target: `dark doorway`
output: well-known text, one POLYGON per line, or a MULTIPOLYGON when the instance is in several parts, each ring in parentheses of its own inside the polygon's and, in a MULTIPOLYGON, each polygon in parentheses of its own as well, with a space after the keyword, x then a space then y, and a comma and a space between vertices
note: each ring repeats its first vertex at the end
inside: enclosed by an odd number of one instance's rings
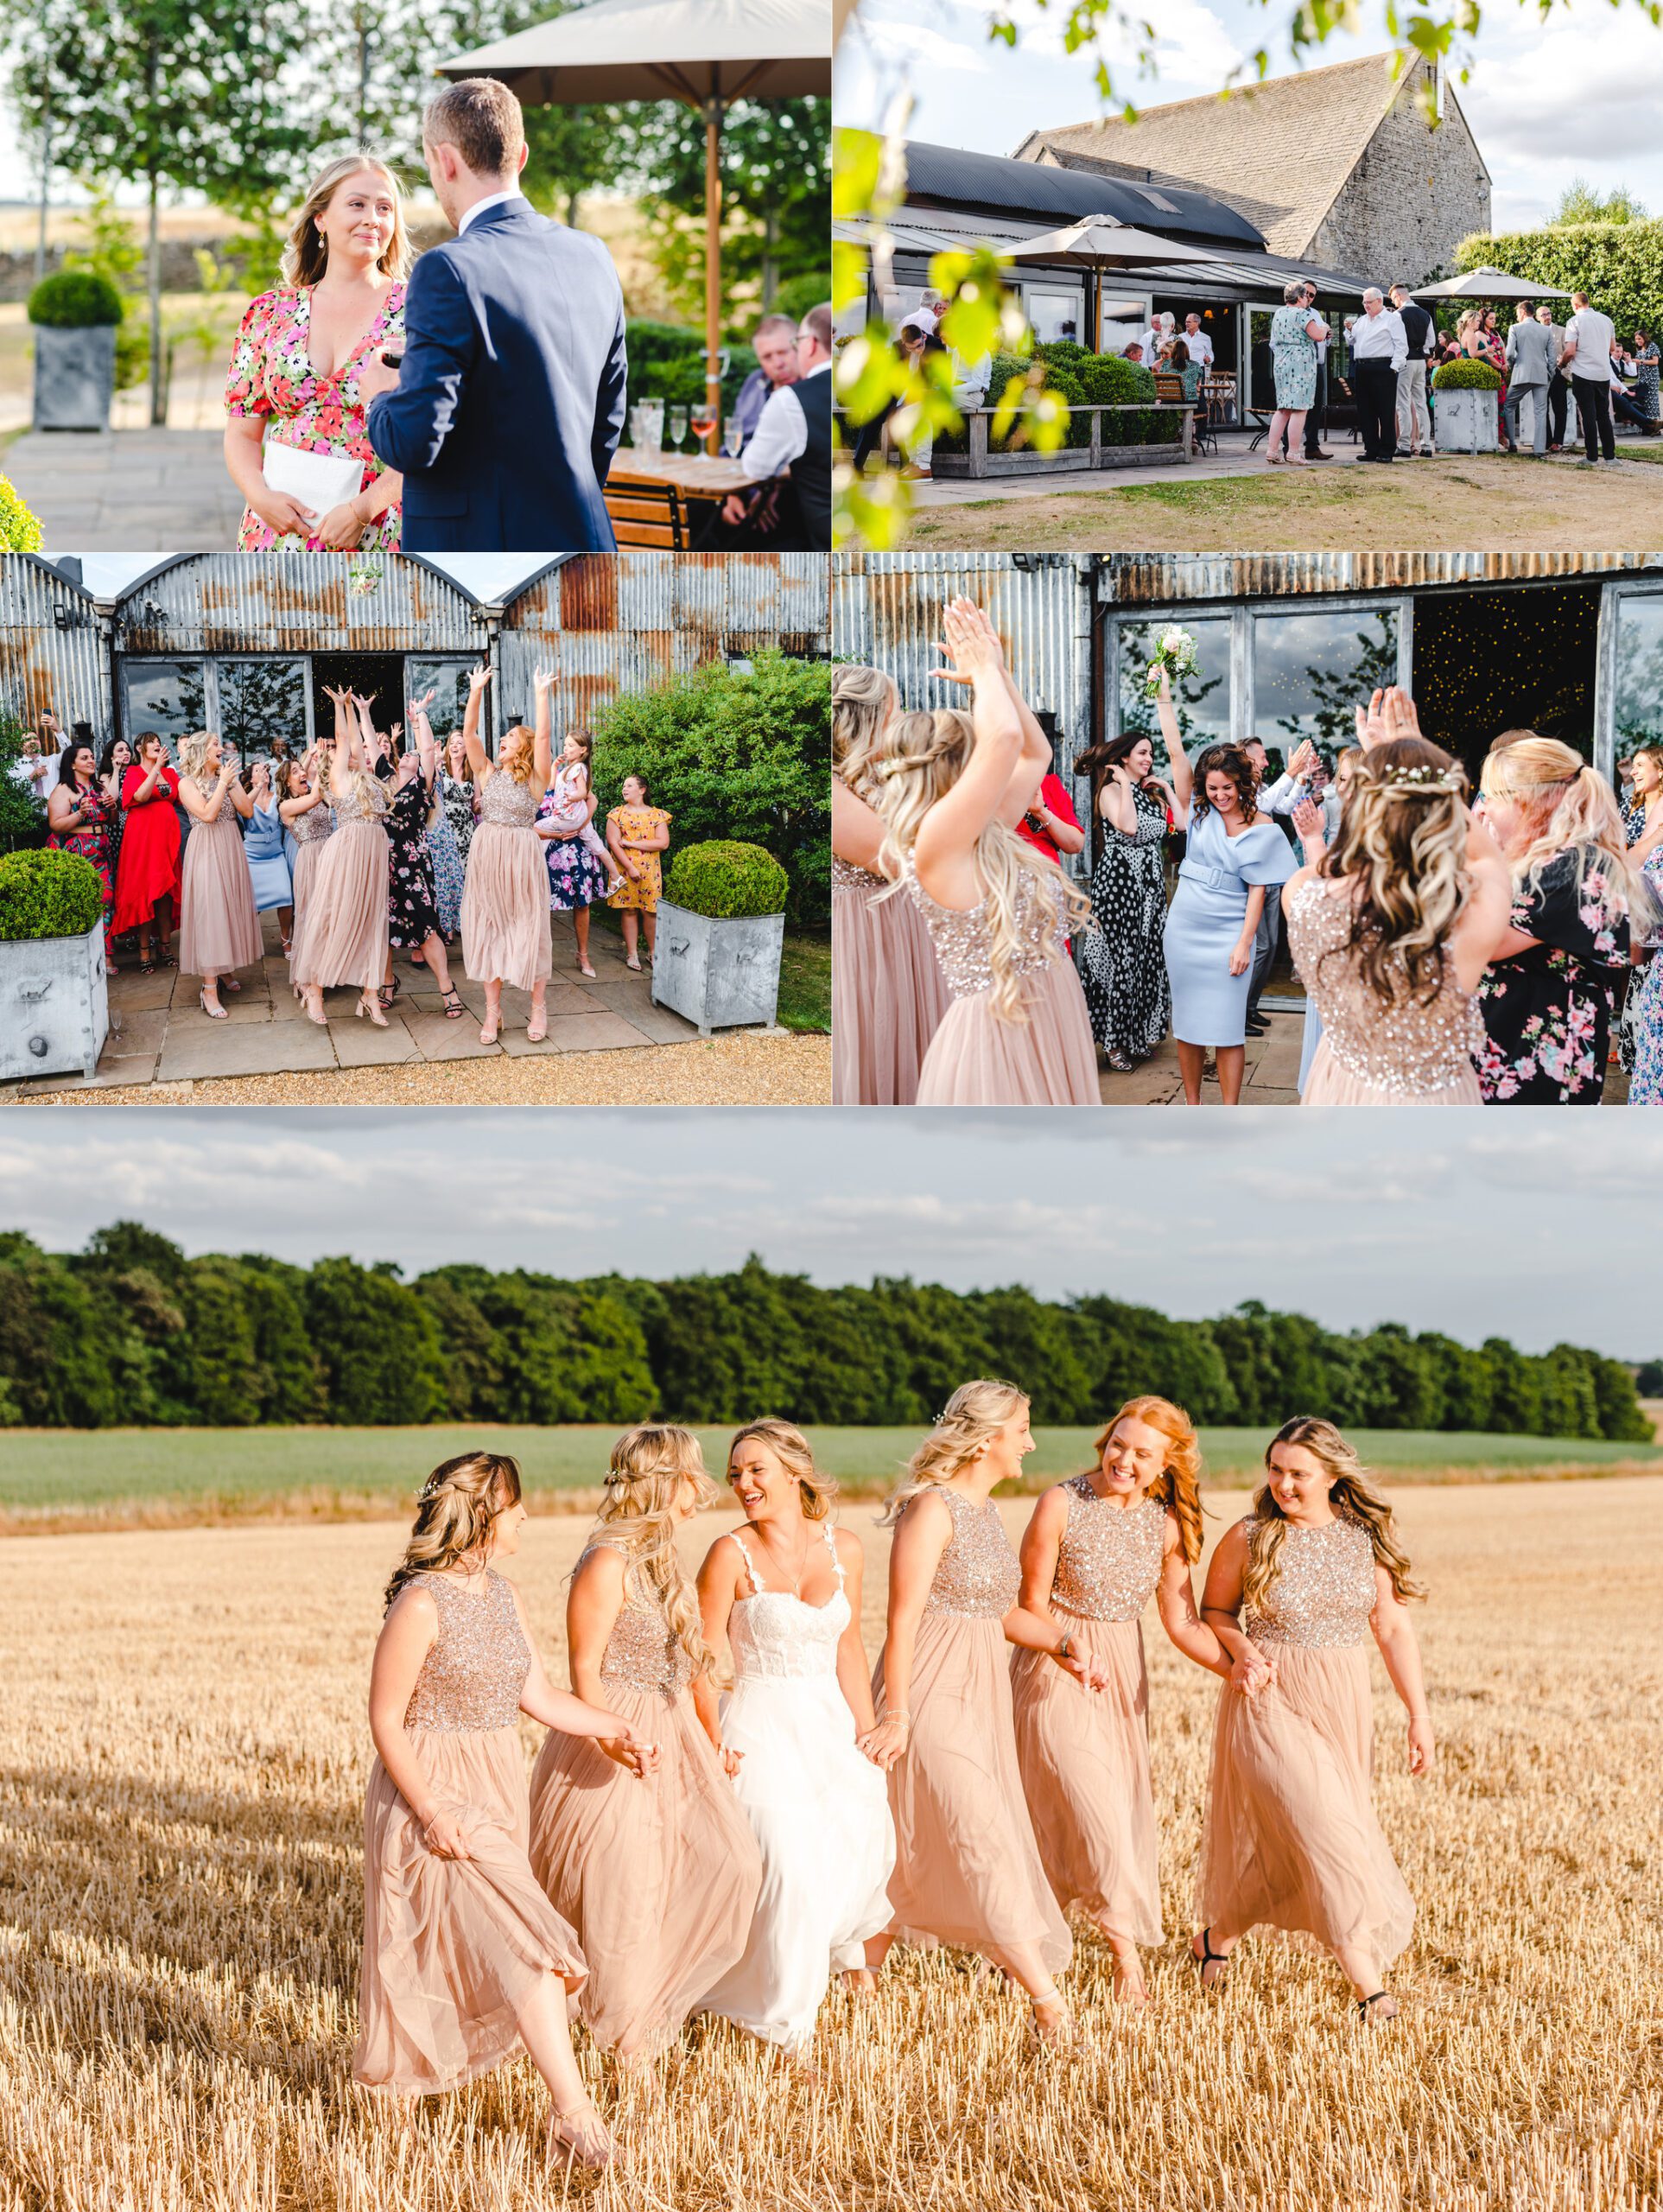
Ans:
POLYGON ((1175 315, 1175 336, 1184 336, 1186 315, 1192 311, 1199 315, 1202 331, 1212 340, 1215 369, 1221 373, 1236 374, 1238 308, 1234 304, 1190 298, 1179 294, 1155 295, 1152 304, 1155 315, 1169 310, 1175 315))
MULTIPOLYGON (((319 736, 333 735, 334 708, 326 693, 326 687, 347 690, 372 699, 371 714, 376 728, 388 733, 393 722, 404 721, 404 657, 396 652, 314 653, 311 661, 314 728, 319 736)), ((407 732, 400 745, 409 741, 407 732)))
POLYGON ((1510 728, 1527 728, 1559 739, 1592 761, 1597 627, 1603 586, 1591 582, 1417 596, 1414 609, 1412 690, 1425 734, 1462 760, 1474 784, 1494 739, 1510 728))

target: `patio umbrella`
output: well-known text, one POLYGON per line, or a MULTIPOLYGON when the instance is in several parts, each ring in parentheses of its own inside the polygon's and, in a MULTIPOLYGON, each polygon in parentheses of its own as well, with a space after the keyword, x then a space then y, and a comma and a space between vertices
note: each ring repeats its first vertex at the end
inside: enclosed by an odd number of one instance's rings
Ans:
MULTIPOLYGON (((1073 264, 1101 270, 1142 265, 1215 262, 1217 254, 1180 245, 1106 214, 1089 216, 1063 227, 1024 241, 1007 250, 1011 259, 1073 264)), ((1101 336, 1101 302, 1097 337, 1101 336)))
POLYGON ((1568 292, 1514 276, 1488 265, 1464 274, 1418 289, 1411 296, 1419 301, 1466 299, 1486 302, 1522 299, 1566 299, 1572 296, 1568 292))
POLYGON ((503 80, 526 106, 678 99, 701 112, 706 129, 706 293, 707 404, 720 418, 720 140, 724 111, 736 99, 781 99, 830 93, 832 28, 822 0, 589 0, 591 3, 439 65, 439 73, 455 79, 486 75, 503 80))

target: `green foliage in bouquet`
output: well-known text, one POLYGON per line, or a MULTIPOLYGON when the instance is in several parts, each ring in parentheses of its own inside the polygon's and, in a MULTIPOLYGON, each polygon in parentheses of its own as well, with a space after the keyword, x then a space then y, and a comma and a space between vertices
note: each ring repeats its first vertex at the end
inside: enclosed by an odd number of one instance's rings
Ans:
POLYGON ((79 855, 58 851, 16 851, 0 858, 0 942, 83 936, 98 921, 103 911, 103 884, 95 867, 79 855))
POLYGON ((1503 382, 1501 375, 1488 362, 1470 359, 1441 364, 1433 375, 1432 386, 1435 391, 1471 390, 1500 391, 1503 382))
POLYGON ((665 894, 674 903, 698 914, 722 918, 783 912, 788 901, 789 885, 786 873, 773 855, 757 845, 734 841, 714 841, 685 847, 674 857, 665 894))

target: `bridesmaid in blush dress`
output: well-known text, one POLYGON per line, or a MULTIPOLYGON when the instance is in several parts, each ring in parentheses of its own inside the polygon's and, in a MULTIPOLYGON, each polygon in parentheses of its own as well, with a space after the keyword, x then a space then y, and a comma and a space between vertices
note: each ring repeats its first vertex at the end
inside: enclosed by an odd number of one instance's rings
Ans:
POLYGON ((473 673, 464 721, 465 748, 479 797, 477 824, 471 842, 460 914, 464 964, 469 976, 484 982, 487 1003, 480 1043, 495 1044, 501 1027, 501 991, 505 982, 531 995, 527 1040, 539 1042, 547 1036, 546 993, 552 962, 549 878, 535 824, 551 770, 551 691, 557 672, 545 668, 536 671, 536 730, 517 725, 504 734, 497 764, 490 762, 478 732, 484 696, 493 671, 483 666, 473 673))
POLYGON ((531 1865, 557 1912, 574 1928, 589 1969, 578 2008, 595 2043, 628 2066, 649 2062, 673 2042, 706 1989, 742 1955, 762 1878, 756 1846, 689 1689, 710 1672, 693 1584, 676 1550, 677 1527, 720 1496, 705 1471, 697 1439, 682 1427, 644 1423, 628 1431, 614 1445, 598 1524, 572 1575, 566 1617, 573 1691, 591 1705, 606 1704, 658 1748, 658 1767, 644 1789, 632 1776, 629 1743, 549 1734, 531 1777, 531 1865))
POLYGON ((843 666, 833 671, 832 895, 834 1103, 843 1105, 910 1105, 915 1102, 922 1061, 949 1001, 940 964, 919 906, 908 897, 885 898, 885 879, 878 870, 885 828, 868 794, 876 741, 898 710, 894 687, 888 676, 871 667, 843 666))
POLYGON ((980 1379, 961 1386, 910 1463, 909 1478, 892 1499, 885 1518, 895 1531, 891 1556, 887 1633, 873 1686, 879 1721, 861 1746, 887 1772, 897 1847, 890 1930, 867 1947, 868 1963, 879 1967, 892 1938, 977 1951, 1002 1968, 1030 1998, 1035 2035, 1046 2044, 1070 2042, 1073 2027, 1053 1979, 1070 1961, 1072 1939, 1046 1878, 1023 1789, 1014 1733, 1007 1642, 1040 1650, 1090 1689, 1101 1685, 1096 1665, 1050 1621, 1019 1605, 1020 1571, 990 1495, 998 1482, 1019 1478, 1022 1459, 1033 1449, 1027 1398, 1011 1383, 980 1379))
POLYGON ((181 866, 181 922, 178 953, 181 972, 200 976, 200 1007, 213 1020, 229 1018, 218 995, 222 976, 232 990, 240 989, 233 971, 259 965, 263 949, 253 885, 238 820, 251 816, 254 801, 238 779, 237 760, 225 758, 219 734, 199 731, 180 741, 180 800, 194 827, 186 841, 181 866))
POLYGON ((610 2163, 615 2145, 583 2087, 571 2047, 566 2001, 587 1971, 578 1939, 538 1885, 529 1859, 529 1802, 518 1725, 522 1713, 569 1737, 607 1739, 649 1787, 658 1755, 622 1715, 554 1688, 534 1646, 517 1592, 492 1563, 516 1552, 524 1516, 518 1467, 511 1458, 476 1451, 443 1463, 426 1480, 405 1556, 392 1577, 371 1675, 370 1721, 377 1754, 366 1794, 364 1936, 354 2078, 369 2088, 416 2096, 459 2087, 526 2050, 551 2092, 549 2153, 596 2170, 610 2163))
MULTIPOLYGON (((1139 1618, 1155 1596, 1167 1637, 1190 1660, 1228 1681, 1233 1663, 1198 1614, 1190 1574, 1203 1547, 1199 1444, 1187 1414, 1165 1398, 1133 1398, 1097 1436, 1098 1465, 1042 1494, 1021 1544, 1021 1605, 1038 1620, 1060 1616, 1064 1655, 1077 1652, 1096 1662, 1106 1683, 1101 1694, 1089 1695, 1043 1651, 1019 1648, 1011 1655, 1016 1737, 1022 1777, 1041 1858, 1059 1906, 1088 1915, 1111 1946, 1117 1997, 1137 2006, 1149 2002, 1137 1948, 1162 1943, 1157 1834, 1149 1759, 1146 1674, 1139 1618)), ((1244 1681, 1260 1664, 1250 1658, 1240 1662, 1244 1681)))
POLYGON ((324 753, 316 747, 301 760, 286 764, 278 813, 294 841, 291 877, 294 916, 289 953, 292 982, 294 948, 299 940, 301 916, 309 904, 324 842, 334 830, 324 753))
POLYGON ((916 1096, 918 1105, 1098 1104, 1096 1057, 1082 988, 1065 948, 1070 930, 1090 925, 1090 902, 1059 868, 1016 833, 1050 761, 1050 747, 1010 679, 998 637, 981 610, 961 598, 943 608, 943 626, 956 679, 971 686, 973 708, 898 715, 880 735, 872 785, 887 830, 878 866, 895 887, 883 896, 912 898, 926 921, 953 1001, 927 1049, 916 1096))
POLYGON ((355 720, 358 702, 350 692, 329 690, 337 718, 327 779, 335 825, 312 880, 304 921, 297 919, 291 969, 292 979, 301 990, 308 1018, 324 1027, 323 990, 338 985, 355 984, 360 992, 354 1011, 380 1027, 387 1026, 379 995, 389 958, 387 797, 355 720))
POLYGON ((1191 1943, 1203 1986, 1217 1982, 1240 1936, 1259 1923, 1312 1937, 1333 1954, 1352 1986, 1365 2022, 1394 2018, 1398 2004, 1382 1986, 1382 1974, 1409 1941, 1415 1906, 1379 1826, 1371 1802, 1372 1710, 1367 1642, 1371 1631, 1408 1715, 1407 1770, 1415 1777, 1431 1774, 1436 1752, 1408 1601, 1419 1596, 1387 1506, 1369 1486, 1355 1451, 1331 1422, 1302 1415, 1285 1422, 1266 1452, 1267 1480, 1254 1497, 1253 1512, 1222 1538, 1209 1568, 1203 1615, 1232 1658, 1261 1654, 1273 1668, 1273 1679, 1221 1691, 1197 1884, 1197 1911, 1204 1924, 1191 1943))

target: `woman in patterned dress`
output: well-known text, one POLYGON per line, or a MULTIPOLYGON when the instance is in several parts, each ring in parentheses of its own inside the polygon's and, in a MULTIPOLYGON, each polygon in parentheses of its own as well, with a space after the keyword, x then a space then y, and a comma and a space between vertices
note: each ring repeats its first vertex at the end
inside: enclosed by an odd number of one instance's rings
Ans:
POLYGON ((1041 1621, 1060 1615, 1065 1655, 1077 1652, 1096 1662, 1106 1687, 1092 1696, 1041 1650, 1019 1648, 1011 1659, 1017 1752, 1038 1847, 1053 1893, 1064 1913, 1078 1907, 1103 1934, 1114 1955, 1116 1997, 1137 2006, 1148 2002, 1137 1947, 1162 1943, 1157 1836, 1149 1759, 1147 1688, 1140 1618, 1153 1596, 1169 1640, 1188 1658, 1228 1681, 1237 1669, 1245 1682, 1261 1663, 1254 1656, 1233 1662, 1198 1613, 1190 1573, 1202 1552, 1201 1448, 1187 1414, 1163 1397, 1131 1399, 1095 1439, 1098 1465, 1042 1494, 1021 1543, 1021 1605, 1041 1621))
POLYGON ((548 2152, 594 2170, 610 2164, 616 2147, 587 2092, 570 2044, 568 2001, 588 1972, 577 1936, 541 1890, 530 1863, 530 1803, 518 1726, 522 1713, 568 1738, 603 1740, 638 1778, 656 1771, 657 1747, 619 1713, 555 1688, 538 1655, 518 1592, 493 1563, 515 1554, 525 1516, 518 1465, 511 1458, 475 1451, 440 1465, 423 1484, 411 1538, 388 1586, 384 1620, 372 1660, 369 1719, 376 1754, 365 1796, 364 1933, 354 2078, 368 2088, 414 2097, 456 2088, 526 2051, 551 2093, 548 2152))
MULTIPOLYGON (((1629 798, 1620 804, 1622 826, 1631 866, 1640 871, 1648 888, 1654 886, 1657 878, 1650 865, 1652 855, 1663 838, 1663 744, 1647 744, 1639 747, 1630 759, 1631 781, 1629 798)), ((1633 1076, 1636 1065, 1636 1026, 1642 986, 1642 974, 1631 973, 1617 1029, 1613 1057, 1624 1072, 1633 1076)), ((1634 944, 1636 966, 1640 966, 1640 945, 1634 944)), ((1646 973, 1654 963, 1654 954, 1646 963, 1646 973)))
POLYGON ((400 543, 402 478, 381 465, 370 444, 358 374, 373 353, 403 349, 405 281, 411 258, 397 180, 383 163, 363 156, 348 156, 329 163, 315 181, 294 225, 282 257, 281 285, 253 299, 242 319, 226 382, 225 464, 246 503, 237 543, 243 551, 298 543, 308 550, 392 549, 400 543), (358 493, 320 516, 264 481, 262 449, 268 442, 362 462, 358 493))
POLYGON ((592 793, 584 793, 575 822, 556 771, 556 780, 543 796, 537 810, 536 834, 543 844, 549 887, 550 911, 572 914, 578 972, 592 979, 596 976, 589 958, 590 907, 607 898, 609 885, 608 865, 596 857, 586 837, 597 804, 592 793))
POLYGON ((47 801, 48 849, 69 852, 89 861, 98 872, 101 886, 106 972, 117 972, 111 955, 112 948, 111 924, 114 908, 114 878, 111 854, 111 824, 120 811, 111 802, 100 779, 92 744, 73 735, 60 756, 58 779, 47 801))
POLYGON ((1046 1654, 1089 1691, 1101 1688, 1098 1666, 1048 1618, 1028 1611, 1019 1601, 1021 1574, 990 1493, 1000 1481, 1020 1478, 1022 1459, 1033 1449, 1027 1397, 1011 1383, 982 1378, 955 1389, 884 1515, 894 1532, 889 1573, 888 1631, 873 1683, 878 1723, 860 1747, 887 1772, 898 1854, 890 1887, 893 1926, 867 1946, 867 1962, 876 1969, 893 1939, 975 1950, 1002 1968, 1030 1998, 1035 2034, 1045 2042, 1069 2042, 1072 2026, 1053 1977, 1070 1962, 1073 1941, 1045 1877, 1022 1783, 1015 1740, 1008 1643, 1046 1654))
POLYGON ((1154 1052, 1167 1033, 1171 1015, 1170 990, 1163 944, 1165 915, 1165 838, 1177 806, 1170 788, 1153 774, 1153 741, 1143 734, 1128 734, 1089 748, 1075 761, 1076 773, 1092 775, 1094 811, 1104 826, 1103 845, 1093 874, 1090 896, 1096 929, 1086 935, 1082 950, 1082 979, 1094 1034, 1111 1068, 1125 1073, 1154 1052))
POLYGON ((1304 300, 1304 280, 1292 280, 1285 285, 1285 304, 1273 315, 1268 339, 1273 357, 1276 406, 1266 434, 1266 457, 1267 465, 1305 466, 1304 439, 1304 415, 1315 403, 1319 344, 1330 335, 1328 327, 1304 300))
MULTIPOLYGON (((467 856, 474 826, 473 792, 461 732, 457 729, 445 741, 435 786, 436 804, 428 823, 428 846, 434 866, 435 885, 441 932, 448 946, 457 933, 466 879, 467 856)), ((411 710, 426 721, 426 710, 435 694, 431 692, 411 710)))
POLYGON ((1655 422, 1660 416, 1660 365, 1663 358, 1656 343, 1646 329, 1637 327, 1634 332, 1633 358, 1635 372, 1635 383, 1633 397, 1634 406, 1641 412, 1655 422))
MULTIPOLYGON (((380 993, 384 1007, 390 1007, 397 995, 397 981, 392 971, 392 952, 399 949, 420 955, 439 988, 446 1019, 460 1020, 466 1009, 452 986, 436 899, 434 867, 428 847, 428 822, 435 810, 440 759, 439 747, 421 702, 410 709, 416 747, 398 754, 390 788, 387 822, 389 845, 389 949, 386 980, 380 993)), ((391 734, 395 746, 401 729, 396 724, 391 734)))
POLYGON ((1663 917, 1663 842, 1649 846, 1643 863, 1642 883, 1649 901, 1650 929, 1634 931, 1636 949, 1645 946, 1644 965, 1631 977, 1625 1012, 1625 1034, 1631 1049, 1631 1077, 1628 1101, 1635 1105, 1663 1104, 1663 930, 1658 926, 1658 917, 1663 917))
POLYGON ((1406 1764, 1412 1777, 1430 1776, 1436 1755, 1418 1644, 1406 1604, 1423 1596, 1396 1535, 1391 1508, 1371 1489, 1354 1449, 1329 1421, 1301 1416, 1285 1422, 1266 1452, 1267 1479, 1254 1497, 1253 1511, 1222 1538, 1209 1568, 1203 1616, 1232 1660, 1270 1662, 1220 1692, 1197 1885, 1197 1910, 1203 1924, 1190 1945, 1203 1987, 1216 1986, 1241 1936, 1258 1924, 1311 1936, 1331 1951, 1351 1984, 1364 2022, 1393 2018, 1398 2008, 1381 1978, 1410 1938, 1415 1908, 1371 1805, 1372 1697, 1366 1645, 1371 1633, 1408 1717, 1406 1764))
POLYGON ((605 837, 623 880, 609 898, 609 906, 620 914, 627 969, 640 972, 639 934, 644 929, 649 964, 655 950, 656 908, 662 892, 662 855, 668 849, 671 817, 664 810, 648 804, 648 787, 644 777, 634 772, 622 779, 621 805, 608 811, 605 837))

